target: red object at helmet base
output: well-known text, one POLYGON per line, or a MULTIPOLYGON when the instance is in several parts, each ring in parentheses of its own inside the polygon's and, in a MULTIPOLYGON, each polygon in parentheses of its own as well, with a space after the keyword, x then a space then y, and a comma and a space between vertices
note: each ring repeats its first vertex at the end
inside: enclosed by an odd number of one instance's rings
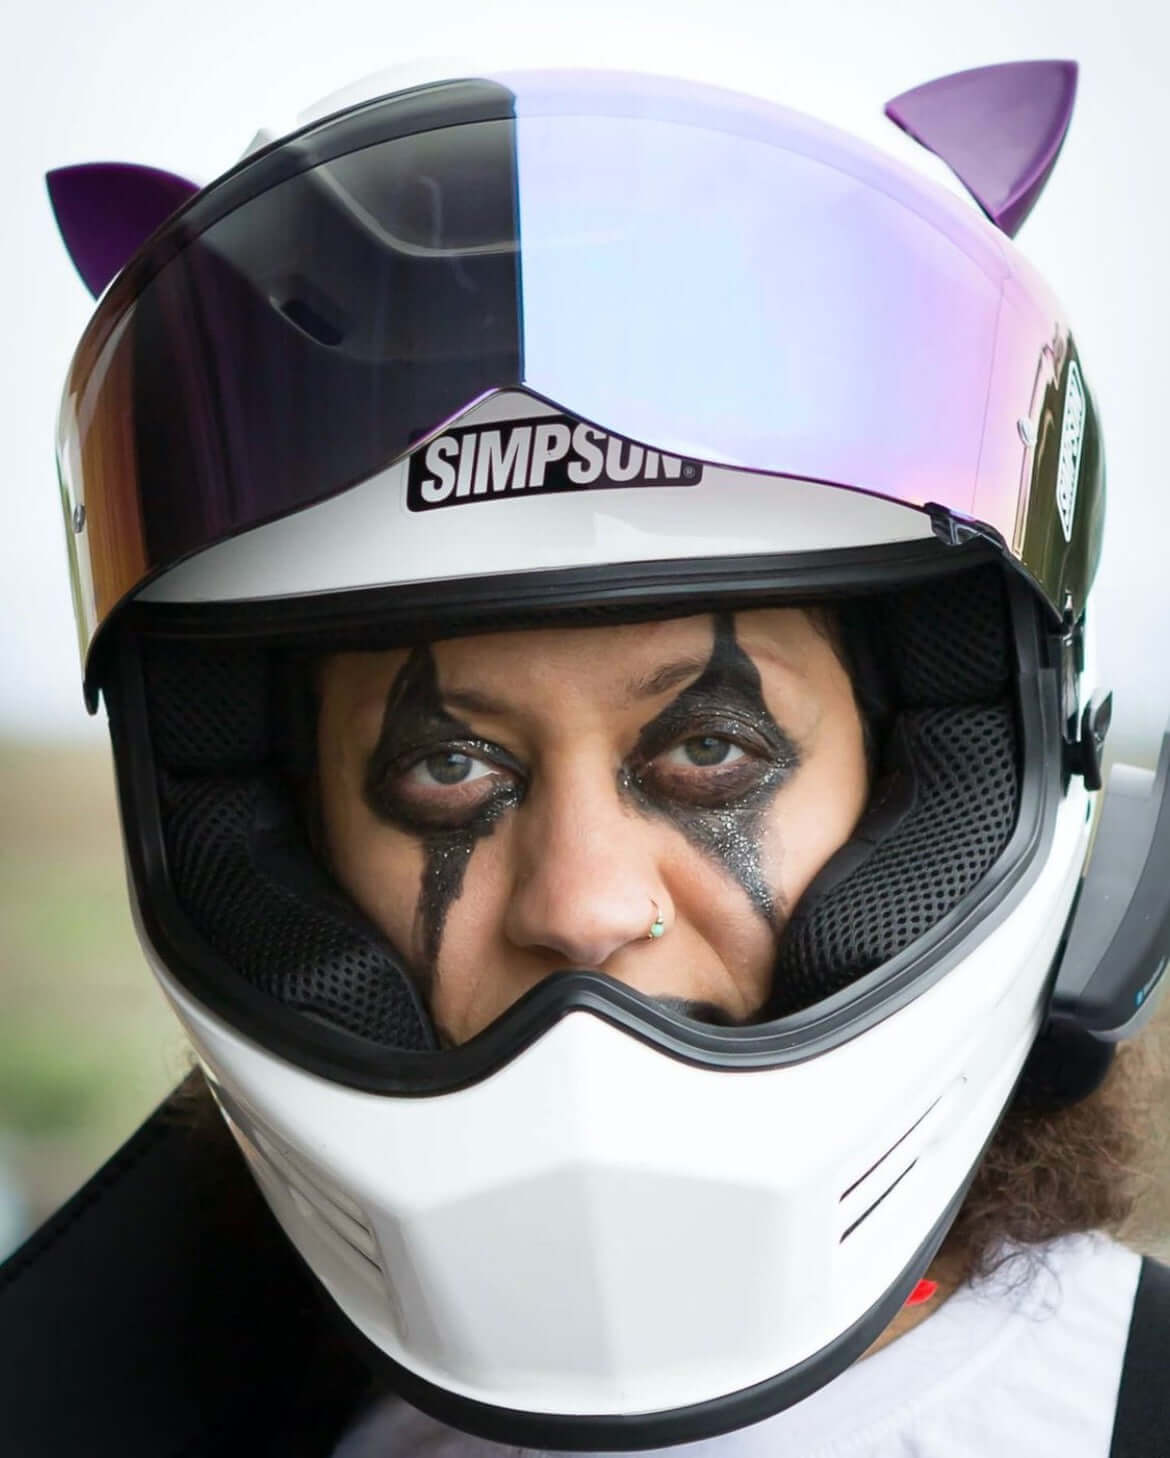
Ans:
POLYGON ((938 1282, 923 1278, 919 1281, 905 1302, 905 1307, 913 1307, 923 1304, 931 1299, 938 1291, 938 1282))

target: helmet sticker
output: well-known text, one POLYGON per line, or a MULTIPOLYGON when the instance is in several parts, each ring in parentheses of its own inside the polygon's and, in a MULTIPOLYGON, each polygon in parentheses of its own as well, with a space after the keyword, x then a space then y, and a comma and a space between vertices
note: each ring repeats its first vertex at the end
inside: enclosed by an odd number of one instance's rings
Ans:
POLYGON ((1056 500, 1060 521, 1066 541, 1071 540, 1077 494, 1085 420, 1085 397, 1077 363, 1072 359, 1069 363, 1066 386, 1056 492, 1056 500))
POLYGON ((445 431, 410 459, 406 503, 411 511, 424 511, 539 490, 546 494, 609 488, 694 485, 702 481, 703 467, 699 462, 662 453, 558 413, 535 421, 445 431))

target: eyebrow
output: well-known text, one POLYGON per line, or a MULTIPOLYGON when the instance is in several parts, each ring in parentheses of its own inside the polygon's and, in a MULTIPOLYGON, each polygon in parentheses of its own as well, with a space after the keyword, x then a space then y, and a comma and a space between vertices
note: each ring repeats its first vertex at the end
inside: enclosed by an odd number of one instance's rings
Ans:
POLYGON ((702 656, 691 656, 666 664, 649 674, 627 681, 625 693, 626 702, 634 702, 658 696, 668 691, 687 679, 700 675, 710 664, 710 652, 702 656))
MULTIPOLYGON (((686 679, 698 676, 708 665, 710 655, 685 657, 660 666, 649 673, 628 680, 624 687, 622 704, 638 702, 664 694, 686 679)), ((504 716, 514 711, 515 706, 480 690, 468 687, 441 690, 441 698, 445 706, 468 712, 499 716, 504 716)))

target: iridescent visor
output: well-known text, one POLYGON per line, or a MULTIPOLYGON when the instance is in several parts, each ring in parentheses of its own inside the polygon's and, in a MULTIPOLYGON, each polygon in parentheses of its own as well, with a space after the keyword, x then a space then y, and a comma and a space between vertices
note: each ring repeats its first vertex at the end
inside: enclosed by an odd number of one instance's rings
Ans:
POLYGON ((251 159, 195 199, 112 284, 75 358, 62 417, 60 460, 89 632, 144 578, 226 537, 339 492, 378 473, 483 393, 523 383, 569 412, 640 443, 702 461, 851 486, 915 505, 933 502, 989 523, 1013 542, 1026 457, 1017 422, 1030 411, 1054 318, 1025 297, 999 235, 970 208, 862 146, 773 106, 670 82, 535 78, 449 83, 389 98, 323 122, 251 159))

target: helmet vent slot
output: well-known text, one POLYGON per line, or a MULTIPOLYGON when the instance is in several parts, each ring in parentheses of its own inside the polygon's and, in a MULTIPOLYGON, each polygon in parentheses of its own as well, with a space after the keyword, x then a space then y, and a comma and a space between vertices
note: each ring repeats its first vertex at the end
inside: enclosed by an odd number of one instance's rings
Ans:
POLYGON ((891 1146, 845 1189, 839 1198, 839 1203, 843 1203, 885 1163, 910 1137, 919 1128, 938 1105, 942 1096, 940 1095, 927 1109, 891 1146))
POLYGON ((839 1243, 844 1243, 862 1224, 887 1198, 917 1165, 918 1161, 914 1159, 907 1165, 876 1199, 844 1230, 839 1239, 839 1243))
POLYGON ((380 1277, 384 1276, 380 1253, 372 1231, 360 1208, 340 1191, 332 1188, 320 1172, 312 1169, 250 1115, 244 1114, 233 1099, 217 1086, 216 1097, 228 1123, 261 1181, 273 1183, 293 1200, 299 1212, 316 1227, 323 1227, 380 1277))

